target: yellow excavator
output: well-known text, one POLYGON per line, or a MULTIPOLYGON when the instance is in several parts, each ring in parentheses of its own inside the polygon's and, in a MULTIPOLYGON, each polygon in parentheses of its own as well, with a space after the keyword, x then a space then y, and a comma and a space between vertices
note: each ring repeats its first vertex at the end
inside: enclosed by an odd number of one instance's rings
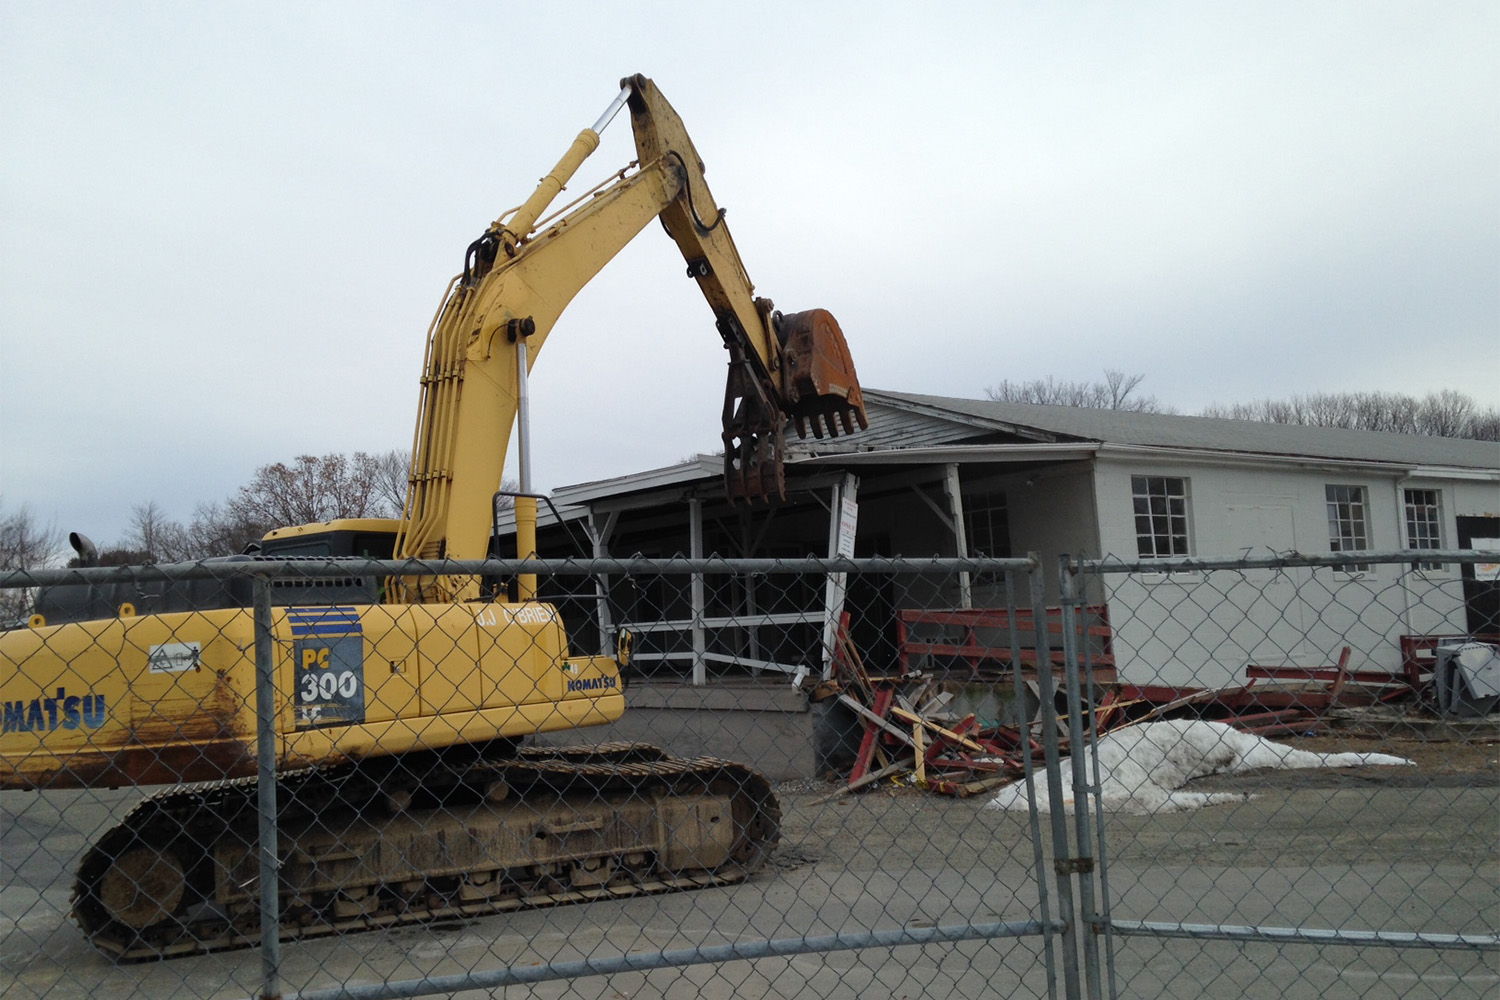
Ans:
MULTIPOLYGON (((620 655, 573 654, 557 608, 536 599, 535 578, 519 577, 514 599, 474 577, 425 574, 379 579, 326 574, 327 557, 483 560, 492 551, 495 501, 512 429, 521 415, 522 495, 531 492, 525 441, 527 374, 563 308, 642 228, 659 218, 710 305, 730 360, 723 415, 726 485, 731 501, 764 501, 783 493, 784 428, 838 435, 867 426, 858 381, 839 325, 822 309, 784 316, 754 292, 681 120, 649 78, 632 76, 594 127, 584 130, 523 205, 504 214, 470 245, 429 329, 407 499, 402 518, 345 520, 271 530, 257 553, 227 560, 316 558, 324 573, 272 581, 281 937, 290 938, 740 881, 762 865, 779 838, 779 808, 767 780, 746 766, 709 758, 680 759, 638 743, 558 750, 520 745, 531 735, 613 722, 624 713, 620 655), (628 104, 639 159, 544 219, 610 120, 628 104)), ((251 945, 259 940, 255 633, 248 577, 71 584, 43 589, 30 622, 0 634, 0 790, 174 785, 145 799, 89 848, 76 873, 72 915, 97 947, 122 959, 154 958, 251 945)), ((516 498, 518 555, 535 555, 535 498, 516 498)), ((93 547, 73 536, 85 566, 93 547)))

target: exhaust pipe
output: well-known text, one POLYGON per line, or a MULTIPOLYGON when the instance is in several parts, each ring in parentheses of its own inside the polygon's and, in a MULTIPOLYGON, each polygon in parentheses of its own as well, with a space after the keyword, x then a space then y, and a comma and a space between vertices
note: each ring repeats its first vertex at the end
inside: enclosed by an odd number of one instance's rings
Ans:
POLYGON ((77 554, 78 565, 82 567, 98 566, 98 552, 94 543, 83 534, 75 532, 70 532, 68 537, 70 545, 77 554))

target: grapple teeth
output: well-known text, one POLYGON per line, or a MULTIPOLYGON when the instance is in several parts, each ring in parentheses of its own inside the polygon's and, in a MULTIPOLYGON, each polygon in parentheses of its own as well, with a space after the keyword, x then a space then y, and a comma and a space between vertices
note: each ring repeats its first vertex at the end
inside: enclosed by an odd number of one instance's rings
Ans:
POLYGON ((793 418, 810 417, 815 436, 821 438, 820 423, 826 426, 830 436, 837 437, 834 415, 839 413, 847 433, 852 433, 852 425, 841 415, 847 409, 864 429, 867 425, 859 382, 846 340, 836 320, 827 310, 814 309, 782 316, 779 329, 783 337, 784 394, 793 418))
POLYGON ((825 310, 817 309, 778 317, 773 322, 783 348, 779 366, 770 371, 751 362, 745 336, 724 335, 730 358, 723 410, 724 471, 728 500, 767 501, 785 497, 785 427, 791 422, 800 438, 806 438, 810 428, 815 439, 831 438, 854 433, 854 421, 862 429, 868 426, 857 376, 845 339, 835 319, 825 310))
POLYGON ((730 344, 731 356, 723 410, 724 471, 727 496, 732 505, 736 500, 768 501, 773 497, 785 499, 784 459, 784 421, 779 410, 737 344, 730 344))

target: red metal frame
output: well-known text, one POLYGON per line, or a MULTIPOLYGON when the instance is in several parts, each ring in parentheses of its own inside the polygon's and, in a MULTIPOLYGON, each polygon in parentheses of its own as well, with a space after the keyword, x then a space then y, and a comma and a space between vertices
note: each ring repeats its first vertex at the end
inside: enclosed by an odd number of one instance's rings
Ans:
MULTIPOLYGON (((978 641, 978 632, 981 628, 1036 633, 1035 614, 1029 609, 1017 609, 1013 619, 1009 609, 898 609, 897 614, 897 641, 902 672, 909 672, 912 657, 924 654, 952 657, 964 661, 976 674, 983 663, 1010 666, 1011 655, 1009 643, 999 646, 978 641), (917 625, 934 625, 959 631, 958 641, 933 641, 912 637, 911 628, 917 625)), ((1112 682, 1117 678, 1112 645, 1113 633, 1109 621, 1107 604, 1088 605, 1080 615, 1075 634, 1085 642, 1093 641, 1096 652, 1090 658, 1095 682, 1112 682)), ((1046 612, 1046 633, 1060 637, 1063 631, 1061 607, 1047 607, 1046 612)), ((1034 647, 1019 650, 1022 670, 1036 671, 1038 656, 1034 647)), ((1049 643, 1049 659, 1055 668, 1065 663, 1061 645, 1049 643)))
POLYGON ((1399 639, 1403 672, 1410 687, 1419 690, 1425 677, 1433 672, 1436 656, 1436 648, 1441 645, 1470 642, 1484 642, 1500 646, 1500 633, 1478 633, 1473 635, 1454 634, 1401 635, 1399 639))

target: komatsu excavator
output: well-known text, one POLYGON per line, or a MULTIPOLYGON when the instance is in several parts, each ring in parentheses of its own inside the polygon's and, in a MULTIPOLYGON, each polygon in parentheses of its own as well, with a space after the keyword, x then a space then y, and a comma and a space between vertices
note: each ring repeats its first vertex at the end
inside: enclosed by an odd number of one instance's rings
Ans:
MULTIPOLYGON (((767 780, 747 767, 711 758, 679 759, 637 744, 555 750, 519 745, 526 736, 612 722, 624 713, 620 656, 572 654, 557 609, 535 599, 535 580, 519 579, 517 600, 482 594, 478 579, 432 574, 387 579, 276 579, 273 588, 280 935, 289 938, 739 881, 761 866, 779 838, 779 808, 767 780)), ((783 316, 754 292, 679 116, 648 78, 632 76, 595 126, 584 130, 524 204, 503 215, 470 245, 429 330, 408 495, 401 519, 337 521, 270 531, 257 558, 340 557, 483 560, 491 550, 494 502, 513 425, 523 415, 522 493, 529 492, 524 445, 526 375, 563 308, 643 227, 660 218, 712 309, 730 360, 722 422, 729 498, 754 502, 783 492, 783 427, 836 435, 867 426, 858 381, 838 324, 823 310, 783 316), (544 220, 543 214, 599 142, 599 132, 628 103, 639 160, 544 220)), ((127 960, 253 945, 260 939, 254 618, 244 577, 217 582, 79 584, 44 590, 29 624, 0 634, 0 790, 165 785, 90 846, 76 874, 72 915, 97 948, 127 960)), ((535 554, 535 499, 517 499, 518 555, 535 554)))

